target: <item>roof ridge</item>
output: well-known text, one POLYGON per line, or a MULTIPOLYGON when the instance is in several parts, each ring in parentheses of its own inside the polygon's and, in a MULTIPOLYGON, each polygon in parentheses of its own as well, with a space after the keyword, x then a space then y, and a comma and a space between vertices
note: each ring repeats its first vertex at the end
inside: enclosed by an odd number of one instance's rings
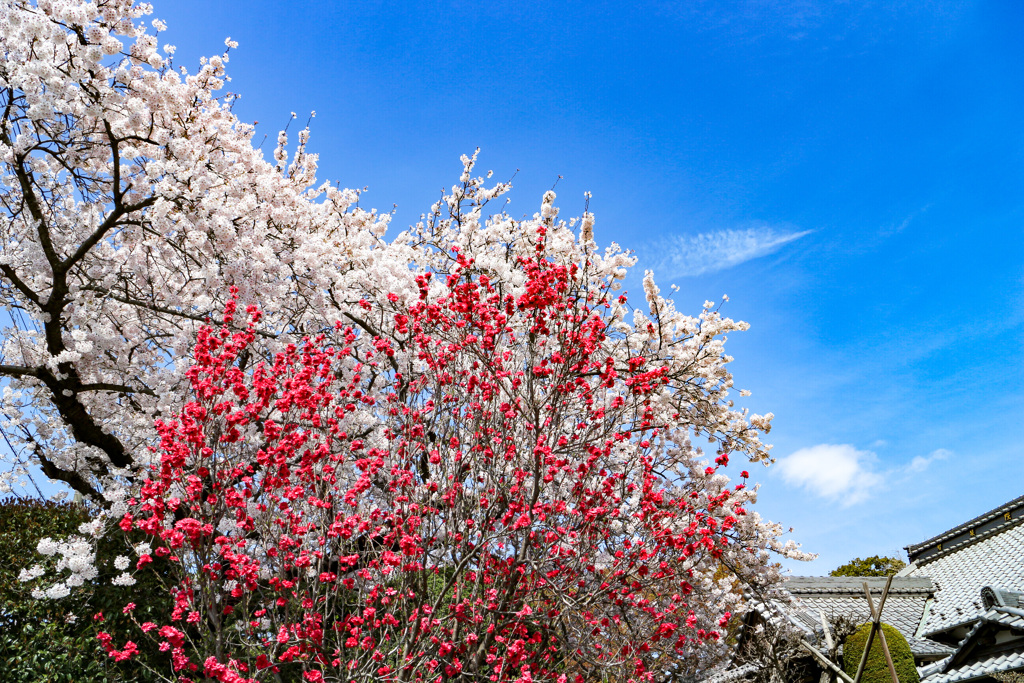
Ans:
POLYGON ((976 541, 999 532, 1024 520, 1024 496, 1020 496, 1002 505, 959 525, 919 543, 905 546, 910 562, 914 563, 918 560, 925 562, 963 547, 976 541), (952 544, 946 542, 953 540, 952 544), (944 543, 947 547, 943 548, 944 543))
MULTIPOLYGON (((863 583, 867 582, 873 593, 882 591, 887 577, 834 577, 830 576, 814 577, 800 576, 787 578, 786 589, 789 593, 796 595, 810 595, 817 594, 863 596, 863 583)), ((893 577, 889 592, 890 595, 910 595, 931 594, 935 591, 934 583, 930 577, 893 577)))
POLYGON ((1006 606, 997 606, 993 607, 991 611, 997 611, 1012 614, 1020 617, 1024 617, 1024 609, 1014 607, 1006 606))

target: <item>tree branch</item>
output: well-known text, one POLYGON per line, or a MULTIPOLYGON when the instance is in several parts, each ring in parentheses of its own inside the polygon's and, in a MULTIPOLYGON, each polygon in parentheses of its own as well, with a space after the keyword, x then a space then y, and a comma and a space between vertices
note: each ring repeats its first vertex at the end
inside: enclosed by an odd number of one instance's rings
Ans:
POLYGON ((100 383, 89 383, 80 385, 77 392, 81 393, 95 391, 105 391, 129 394, 138 393, 156 397, 155 392, 147 388, 138 389, 125 385, 98 382, 100 383))
POLYGON ((39 377, 38 369, 25 366, 7 365, 0 365, 0 375, 12 377, 22 377, 26 376, 39 377))
POLYGON ((62 481, 66 483, 84 496, 94 497, 99 495, 97 491, 79 474, 72 470, 64 470, 59 468, 43 455, 37 447, 35 454, 39 461, 44 474, 51 479, 62 481))
POLYGON ((127 467, 132 463, 132 459, 118 438, 104 430, 101 424, 97 423, 77 397, 77 392, 82 386, 77 377, 77 372, 70 367, 68 380, 59 380, 47 369, 41 368, 36 370, 36 375, 50 390, 53 397, 53 402, 65 424, 69 426, 73 435, 77 441, 98 448, 106 453, 111 463, 117 467, 127 467))
POLYGON ((149 197, 142 201, 131 205, 121 205, 119 202, 99 227, 85 240, 73 254, 59 265, 61 272, 66 272, 85 256, 117 223, 118 219, 125 215, 148 207, 155 203, 157 197, 149 197))
POLYGON ((41 308, 41 302, 37 294, 24 283, 13 269, 7 264, 0 264, 0 271, 24 296, 41 308))

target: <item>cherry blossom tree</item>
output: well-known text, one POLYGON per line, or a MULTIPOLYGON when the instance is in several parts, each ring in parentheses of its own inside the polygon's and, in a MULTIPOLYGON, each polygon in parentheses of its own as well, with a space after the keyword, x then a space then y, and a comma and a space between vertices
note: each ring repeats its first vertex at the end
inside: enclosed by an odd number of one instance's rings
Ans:
POLYGON ((0 0, 0 159, 3 214, 0 292, 7 310, 2 351, 4 434, 18 458, 107 506, 107 513, 64 542, 45 538, 38 550, 57 558, 55 572, 26 571, 40 598, 58 599, 97 574, 90 539, 108 532, 130 535, 133 550, 116 559, 117 583, 130 585, 156 555, 173 569, 167 588, 177 607, 161 622, 140 622, 137 633, 105 633, 102 644, 114 659, 131 660, 140 638, 153 638, 168 654, 168 679, 264 680, 301 675, 307 680, 501 680, 658 679, 706 668, 721 651, 720 627, 739 606, 737 583, 769 595, 780 578, 771 554, 802 555, 751 508, 757 491, 731 483, 720 469, 733 457, 767 464, 770 419, 735 407, 724 336, 746 328, 707 303, 696 317, 682 314, 646 274, 642 310, 617 293, 635 259, 615 246, 600 251, 594 237, 594 216, 560 220, 553 191, 544 194, 538 214, 521 221, 486 207, 511 187, 474 175, 476 156, 464 157, 461 180, 411 228, 385 239, 388 217, 357 207, 358 193, 317 182, 306 128, 292 150, 284 131, 270 160, 252 145, 253 128, 234 117, 223 55, 204 60, 195 74, 177 67, 143 22, 151 8, 125 0, 0 0), (709 460, 691 441, 711 443, 709 460))
POLYGON ((153 436, 153 418, 180 408, 184 367, 197 325, 222 309, 231 284, 268 312, 260 337, 267 340, 323 326, 360 300, 352 283, 366 276, 369 262, 390 260, 387 249, 375 254, 388 219, 354 207, 358 194, 315 182, 317 157, 305 151, 308 130, 301 131, 290 163, 285 132, 269 161, 252 145, 253 127, 239 122, 230 110, 236 96, 225 92, 227 54, 209 58, 194 75, 172 66, 170 45, 158 51, 157 38, 142 22, 150 7, 127 0, 94 3, 62 0, 35 3, 5 0, 0 5, 0 165, 0 204, 3 212, 0 296, 6 309, 0 375, 9 378, 3 397, 4 434, 24 459, 31 458, 48 475, 87 495, 98 495, 119 472, 130 474, 153 436))

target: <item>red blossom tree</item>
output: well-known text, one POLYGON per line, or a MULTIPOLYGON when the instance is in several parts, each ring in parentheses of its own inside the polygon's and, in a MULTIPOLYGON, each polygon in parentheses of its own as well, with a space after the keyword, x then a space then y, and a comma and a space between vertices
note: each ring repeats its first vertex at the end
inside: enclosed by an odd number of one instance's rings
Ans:
MULTIPOLYGON (((140 549, 139 569, 156 553, 176 566, 175 608, 164 622, 138 625, 170 653, 174 671, 185 679, 272 680, 275 673, 319 680, 437 681, 442 680, 654 680, 691 673, 714 653, 736 597, 728 588, 738 580, 763 586, 768 569, 764 549, 776 540, 746 507, 753 497, 743 484, 730 487, 717 469, 729 461, 724 452, 708 467, 689 443, 695 391, 692 374, 675 367, 649 344, 640 345, 619 327, 622 298, 588 274, 588 263, 567 263, 548 251, 544 225, 534 231, 532 254, 516 258, 525 279, 515 295, 454 247, 448 273, 425 271, 415 277, 420 293, 411 303, 394 294, 375 305, 364 301, 360 321, 288 347, 269 364, 247 363, 261 313, 250 305, 248 329, 237 330, 233 300, 219 329, 201 328, 189 377, 192 397, 176 420, 158 423, 159 457, 119 526, 149 534, 152 547, 140 549), (393 322, 394 336, 372 336, 373 320, 393 322)), ((106 639, 109 654, 124 659, 135 646, 106 639)))

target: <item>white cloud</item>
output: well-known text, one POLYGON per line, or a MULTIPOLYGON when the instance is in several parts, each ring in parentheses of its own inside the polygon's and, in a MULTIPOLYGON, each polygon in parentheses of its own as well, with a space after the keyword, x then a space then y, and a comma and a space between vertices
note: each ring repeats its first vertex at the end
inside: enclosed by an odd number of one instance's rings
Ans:
POLYGON ((932 462, 937 461, 945 460, 953 454, 950 450, 940 448, 933 451, 926 456, 915 456, 906 468, 909 473, 920 473, 924 471, 930 466, 932 462))
POLYGON ((677 235, 668 238, 656 247, 662 252, 660 267, 666 271, 666 276, 696 276, 729 268, 747 261, 774 253, 784 245, 807 235, 812 231, 782 231, 766 226, 758 226, 745 229, 731 229, 693 235, 677 235))
POLYGON ((907 215, 903 220, 898 223, 893 223, 882 227, 878 234, 882 239, 894 236, 904 231, 916 218, 924 213, 930 208, 931 204, 927 204, 907 215))
POLYGON ((883 477, 870 469, 877 456, 869 451, 861 451, 848 444, 821 444, 799 450, 778 461, 777 466, 785 481, 792 485, 801 487, 817 496, 841 501, 843 507, 864 501, 870 494, 872 489, 883 481, 883 477))

